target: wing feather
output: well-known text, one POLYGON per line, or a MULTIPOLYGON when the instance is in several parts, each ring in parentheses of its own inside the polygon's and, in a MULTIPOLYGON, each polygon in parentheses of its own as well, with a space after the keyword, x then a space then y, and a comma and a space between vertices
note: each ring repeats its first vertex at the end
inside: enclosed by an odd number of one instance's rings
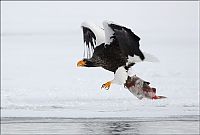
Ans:
POLYGON ((86 46, 84 51, 84 55, 86 54, 87 58, 91 58, 93 54, 95 48, 101 44, 104 43, 104 35, 105 37, 104 32, 104 30, 100 27, 92 23, 84 22, 83 22, 81 26, 83 31, 83 39, 85 46, 86 46), (85 51, 87 51, 87 55, 85 52, 85 51))
POLYGON ((134 55, 139 56, 140 59, 143 60, 144 60, 144 56, 140 49, 139 50, 140 43, 139 45, 140 38, 131 31, 132 30, 123 26, 118 25, 112 22, 110 22, 104 21, 103 24, 105 31, 106 43, 112 42, 113 40, 117 40, 118 44, 119 45, 121 50, 126 57, 130 56, 134 57, 134 55))

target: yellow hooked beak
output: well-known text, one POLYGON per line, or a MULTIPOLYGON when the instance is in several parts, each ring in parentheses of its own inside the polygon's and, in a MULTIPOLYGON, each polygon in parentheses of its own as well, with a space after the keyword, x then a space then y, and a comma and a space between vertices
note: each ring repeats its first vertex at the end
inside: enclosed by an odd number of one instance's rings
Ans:
POLYGON ((82 60, 81 60, 77 63, 77 67, 84 67, 86 64, 86 62, 82 60))

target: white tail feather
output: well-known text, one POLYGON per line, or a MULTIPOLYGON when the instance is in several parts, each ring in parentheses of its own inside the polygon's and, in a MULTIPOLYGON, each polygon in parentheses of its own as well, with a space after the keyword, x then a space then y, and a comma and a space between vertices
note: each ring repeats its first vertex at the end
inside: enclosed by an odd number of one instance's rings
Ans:
POLYGON ((153 55, 145 52, 143 52, 144 57, 145 57, 144 61, 151 62, 159 62, 159 59, 153 55))

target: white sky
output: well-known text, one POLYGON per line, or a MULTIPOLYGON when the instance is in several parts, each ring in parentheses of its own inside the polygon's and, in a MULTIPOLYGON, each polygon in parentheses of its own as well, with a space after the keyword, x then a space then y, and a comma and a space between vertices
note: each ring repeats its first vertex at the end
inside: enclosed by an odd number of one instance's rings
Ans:
POLYGON ((118 1, 112 2, 77 2, 54 2, 56 1, 38 2, 33 1, 27 2, 7 2, 3 1, 1 4, 1 19, 2 31, 3 33, 14 32, 34 32, 65 31, 70 29, 79 30, 80 23, 85 20, 90 20, 101 24, 103 20, 111 20, 118 23, 123 24, 132 28, 137 31, 153 32, 154 31, 158 33, 169 32, 172 34, 176 33, 190 33, 191 36, 197 36, 198 30, 198 15, 199 17, 198 11, 199 5, 197 1, 191 2, 173 2, 169 1, 165 2, 149 2, 145 1, 141 2, 122 2, 118 1))
POLYGON ((184 73, 186 73, 186 67, 188 72, 192 75, 196 74, 197 65, 198 47, 199 13, 198 15, 199 2, 173 2, 169 1, 165 2, 149 2, 145 1, 139 2, 121 2, 117 1, 109 2, 60 2, 50 1, 42 2, 38 1, 22 2, 7 2, 3 1, 1 4, 1 32, 3 37, 2 40, 2 73, 5 78, 9 78, 9 76, 18 80, 23 74, 26 81, 29 74, 33 79, 37 80, 38 78, 37 74, 41 76, 41 73, 46 73, 44 76, 44 80, 50 78, 48 73, 52 73, 56 70, 61 74, 55 73, 58 77, 63 76, 63 82, 68 67, 70 71, 75 68, 74 65, 77 57, 81 58, 83 54, 82 32, 80 26, 83 21, 90 20, 101 25, 103 20, 110 20, 129 27, 142 39, 140 43, 142 49, 159 57, 161 61, 167 65, 166 68, 173 70, 177 70, 175 66, 167 66, 178 62, 182 62, 182 68, 184 73), (67 49, 71 47, 76 50, 76 51, 67 53, 67 49), (22 36, 9 36, 7 35, 19 35, 22 34, 22 36), (67 58, 74 59, 71 63, 67 58), (189 61, 191 66, 186 66, 189 61), (186 46, 184 51, 182 45, 186 46), (51 37, 44 37, 45 34, 51 37), (30 35, 38 35, 34 37, 30 35), (168 60, 170 58, 174 60, 168 60))

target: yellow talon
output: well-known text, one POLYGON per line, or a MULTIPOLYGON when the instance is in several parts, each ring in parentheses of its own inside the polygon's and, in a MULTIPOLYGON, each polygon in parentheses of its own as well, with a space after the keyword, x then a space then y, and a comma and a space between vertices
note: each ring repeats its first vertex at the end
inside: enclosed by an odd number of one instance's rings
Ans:
POLYGON ((107 90, 109 89, 111 85, 111 81, 107 82, 106 83, 102 85, 101 90, 103 88, 107 90))

